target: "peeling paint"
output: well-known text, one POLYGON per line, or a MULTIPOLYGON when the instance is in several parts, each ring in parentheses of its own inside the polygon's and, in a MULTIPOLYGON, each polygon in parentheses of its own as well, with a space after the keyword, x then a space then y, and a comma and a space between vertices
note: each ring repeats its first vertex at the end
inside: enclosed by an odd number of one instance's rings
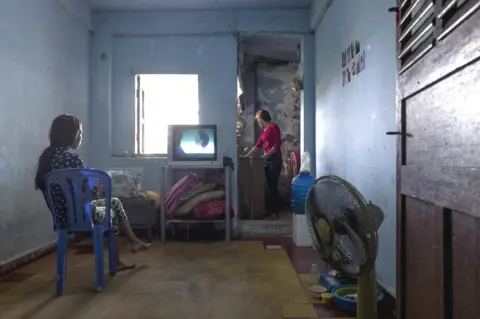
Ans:
POLYGON ((300 92, 292 90, 292 83, 299 66, 295 63, 284 65, 271 65, 264 63, 257 64, 257 94, 258 98, 257 103, 258 108, 269 110, 273 120, 280 128, 283 140, 282 149, 284 160, 286 160, 290 152, 300 150, 300 92))

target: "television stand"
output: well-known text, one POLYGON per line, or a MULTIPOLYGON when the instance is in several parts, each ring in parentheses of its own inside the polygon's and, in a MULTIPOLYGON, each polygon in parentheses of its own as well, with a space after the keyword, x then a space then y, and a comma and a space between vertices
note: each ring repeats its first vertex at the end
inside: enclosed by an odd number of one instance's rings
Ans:
POLYGON ((160 232, 161 236, 161 241, 164 245, 166 242, 166 232, 168 224, 183 224, 210 223, 225 224, 225 242, 230 244, 231 238, 231 232, 232 226, 230 213, 231 205, 231 175, 232 167, 228 166, 225 167, 222 162, 216 162, 211 165, 200 165, 197 163, 192 163, 189 165, 184 164, 180 165, 172 165, 162 166, 163 180, 161 192, 160 232), (182 171, 195 170, 209 170, 207 169, 223 170, 225 181, 225 220, 200 220, 166 219, 165 198, 166 191, 172 186, 170 182, 172 179, 174 171, 184 170, 182 171))

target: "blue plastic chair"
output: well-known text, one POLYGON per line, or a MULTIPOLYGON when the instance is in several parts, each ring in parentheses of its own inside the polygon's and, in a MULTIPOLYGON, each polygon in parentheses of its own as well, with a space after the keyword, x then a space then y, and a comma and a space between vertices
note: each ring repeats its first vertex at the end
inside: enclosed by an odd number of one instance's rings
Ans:
POLYGON ((45 180, 45 195, 48 206, 52 212, 54 223, 56 223, 56 219, 53 202, 51 187, 57 185, 60 187, 65 197, 68 211, 68 219, 67 228, 61 229, 55 224, 58 237, 57 246, 57 295, 61 296, 63 293, 64 282, 66 275, 66 264, 68 244, 68 234, 79 232, 84 232, 91 231, 93 238, 95 261, 95 269, 97 285, 95 289, 99 292, 103 290, 104 286, 104 276, 103 243, 104 232, 108 232, 109 268, 109 275, 114 276, 116 272, 115 257, 115 236, 110 217, 111 183, 111 178, 106 172, 93 169, 66 169, 54 171, 46 175, 45 180), (93 192, 95 185, 98 181, 103 182, 106 202, 106 212, 104 220, 102 224, 93 224, 91 201, 95 199, 93 192))

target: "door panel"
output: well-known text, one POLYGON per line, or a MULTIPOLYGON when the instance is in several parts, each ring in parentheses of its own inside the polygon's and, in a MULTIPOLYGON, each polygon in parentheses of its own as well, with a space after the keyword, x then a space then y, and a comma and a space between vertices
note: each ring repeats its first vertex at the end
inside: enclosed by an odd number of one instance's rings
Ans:
POLYGON ((413 319, 442 318, 443 314, 443 281, 438 279, 443 277, 443 244, 442 240, 443 228, 442 209, 434 205, 421 200, 410 197, 405 197, 406 205, 405 224, 404 224, 406 236, 405 241, 405 248, 407 252, 404 265, 405 268, 410 270, 407 275, 404 285, 405 293, 405 318, 413 319), (429 271, 417 271, 421 269, 425 269, 429 271), (425 293, 427 291, 432 293, 425 293))
POLYGON ((480 312, 480 303, 478 299, 480 295, 480 219, 469 216, 457 211, 453 211, 452 220, 452 258, 453 264, 452 268, 453 296, 453 311, 455 319, 471 319, 479 316, 480 312))
POLYGON ((480 218, 480 169, 472 168, 409 165, 401 168, 401 194, 422 199, 429 202, 434 203, 440 207, 445 207, 458 210, 464 213, 475 217, 480 218))
POLYGON ((478 62, 459 71, 412 97, 406 100, 406 124, 408 133, 414 138, 407 138, 406 159, 408 165, 416 165, 458 167, 480 167, 480 121, 471 121, 480 118, 480 86, 471 84, 480 83, 480 63, 478 62))
POLYGON ((409 98, 404 100, 406 129, 411 136, 406 139, 405 152, 405 164, 401 169, 401 190, 403 194, 420 198, 443 207, 459 210, 472 216, 480 217, 480 197, 477 193, 480 189, 480 170, 474 169, 480 166, 480 119, 480 109, 478 105, 480 98, 480 90, 476 83, 480 83, 480 61, 464 68, 432 86, 409 98))
POLYGON ((398 247, 397 264, 397 318, 406 319, 468 319, 477 317, 480 312, 478 297, 480 293, 480 109, 480 9, 480 0, 400 0, 398 9, 400 18, 397 32, 398 72, 397 85, 398 179, 397 243, 398 247))

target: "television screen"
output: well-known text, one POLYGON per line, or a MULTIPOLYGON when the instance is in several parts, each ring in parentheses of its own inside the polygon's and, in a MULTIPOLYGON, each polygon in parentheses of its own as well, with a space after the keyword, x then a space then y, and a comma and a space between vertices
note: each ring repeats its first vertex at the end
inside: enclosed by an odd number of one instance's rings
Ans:
POLYGON ((173 161, 217 161, 217 144, 216 125, 173 125, 171 129, 172 147, 173 155, 172 157, 173 161))

